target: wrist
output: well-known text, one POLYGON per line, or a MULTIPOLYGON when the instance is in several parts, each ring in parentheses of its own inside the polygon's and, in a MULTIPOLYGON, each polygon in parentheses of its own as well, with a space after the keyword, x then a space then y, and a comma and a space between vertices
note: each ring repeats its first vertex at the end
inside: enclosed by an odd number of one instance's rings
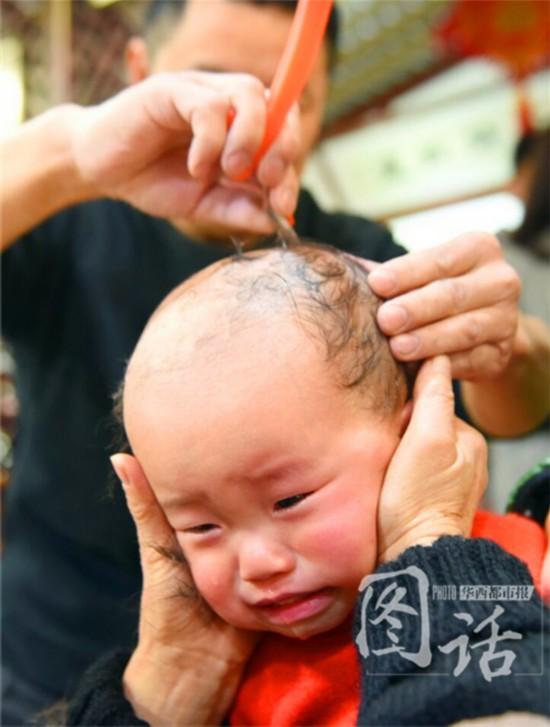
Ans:
POLYGON ((411 530, 388 544, 380 551, 378 562, 380 564, 384 564, 395 560, 403 554, 407 549, 417 546, 429 547, 440 538, 444 536, 458 536, 467 537, 470 533, 466 529, 463 524, 452 522, 442 522, 427 528, 425 527, 411 530))
POLYGON ((57 184, 58 193, 61 197, 59 207, 65 207, 92 199, 100 196, 99 190, 81 174, 75 159, 73 139, 76 131, 84 122, 88 109, 74 104, 64 104, 46 113, 45 118, 51 113, 51 118, 45 120, 50 122, 52 127, 52 134, 51 165, 49 170, 52 182, 57 184))
POLYGON ((153 727, 168 727, 172 725, 216 725, 221 724, 233 700, 240 681, 244 664, 228 662, 210 655, 190 654, 191 659, 182 661, 180 651, 175 662, 173 653, 166 654, 157 652, 142 653, 138 647, 130 659, 123 676, 123 692, 136 716, 145 721, 153 727))

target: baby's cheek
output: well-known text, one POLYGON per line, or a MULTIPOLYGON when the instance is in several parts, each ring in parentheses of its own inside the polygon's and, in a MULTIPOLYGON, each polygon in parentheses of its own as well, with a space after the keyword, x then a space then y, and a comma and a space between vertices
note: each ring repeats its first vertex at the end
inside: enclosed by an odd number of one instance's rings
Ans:
POLYGON ((377 548, 378 544, 376 524, 376 504, 374 500, 365 507, 361 507, 358 502, 351 502, 334 510, 308 528, 307 538, 309 542, 303 546, 309 550, 313 559, 328 569, 333 578, 338 578, 341 584, 355 588, 364 576, 372 572, 376 568, 377 548), (333 514, 338 512, 339 518, 333 514))
POLYGON ((330 517, 326 518, 315 527, 310 528, 306 536, 308 541, 304 546, 309 552, 311 559, 329 572, 335 581, 334 585, 340 585, 356 588, 363 577, 373 571, 376 565, 377 549, 376 519, 372 515, 362 519, 353 517, 353 523, 350 512, 350 518, 345 522, 330 517))
POLYGON ((194 583, 198 591, 218 615, 223 605, 228 603, 231 590, 230 577, 224 567, 223 558, 208 554, 198 553, 182 547, 185 556, 190 568, 194 583))

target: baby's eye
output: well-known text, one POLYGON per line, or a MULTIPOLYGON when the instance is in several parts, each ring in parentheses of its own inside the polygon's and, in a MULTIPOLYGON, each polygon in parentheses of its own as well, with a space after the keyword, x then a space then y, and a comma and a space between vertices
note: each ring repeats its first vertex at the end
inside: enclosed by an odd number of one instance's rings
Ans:
POLYGON ((199 525, 184 529, 185 533, 197 534, 201 534, 212 531, 215 527, 216 529, 216 525, 209 523, 205 523, 199 525))
POLYGON ((276 502, 274 508, 277 512, 277 510, 289 509, 303 500, 307 497, 313 493, 308 492, 306 493, 299 494, 285 498, 284 498, 276 502))

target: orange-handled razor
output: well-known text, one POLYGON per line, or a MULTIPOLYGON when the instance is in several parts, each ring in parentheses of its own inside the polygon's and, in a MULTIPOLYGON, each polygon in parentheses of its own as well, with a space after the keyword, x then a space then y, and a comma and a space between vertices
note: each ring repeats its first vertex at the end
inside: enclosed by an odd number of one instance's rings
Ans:
POLYGON ((310 76, 319 53, 332 6, 334 0, 299 0, 286 46, 276 71, 270 90, 270 96, 268 101, 267 122, 264 139, 257 153, 255 163, 259 160, 277 136, 293 103, 298 100, 310 76))
MULTIPOLYGON (((259 161, 277 136, 292 105, 300 96, 311 74, 320 49, 332 6, 334 0, 299 0, 287 42, 273 79, 268 100, 266 128, 263 141, 256 154, 251 168, 239 176, 239 181, 249 178, 256 168, 259 161)), ((231 125, 236 114, 232 109, 228 115, 228 124, 231 125)))

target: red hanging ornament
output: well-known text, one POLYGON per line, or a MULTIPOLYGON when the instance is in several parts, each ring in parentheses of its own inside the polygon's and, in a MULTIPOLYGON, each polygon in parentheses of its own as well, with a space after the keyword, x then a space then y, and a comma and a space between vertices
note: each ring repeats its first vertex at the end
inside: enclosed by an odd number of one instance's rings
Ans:
POLYGON ((518 80, 549 63, 550 59, 550 4, 544 0, 456 0, 447 16, 435 31, 436 35, 449 52, 466 57, 482 56, 501 63, 507 68, 511 76, 518 80))
POLYGON ((534 125, 532 108, 522 83, 518 82, 516 85, 518 109, 518 117, 520 136, 525 136, 532 133, 534 130, 534 125))

